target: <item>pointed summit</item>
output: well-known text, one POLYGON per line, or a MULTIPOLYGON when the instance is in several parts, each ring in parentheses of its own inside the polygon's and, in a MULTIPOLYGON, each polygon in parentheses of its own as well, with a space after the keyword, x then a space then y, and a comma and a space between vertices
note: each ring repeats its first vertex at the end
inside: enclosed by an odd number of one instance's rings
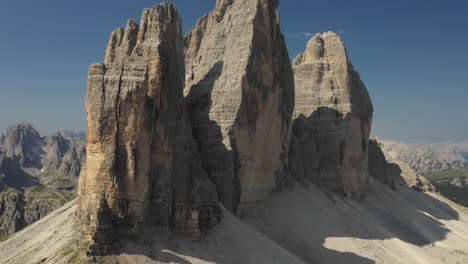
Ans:
POLYGON ((203 161, 203 167, 215 185, 222 204, 231 211, 236 212, 239 205, 262 200, 270 196, 273 190, 279 186, 287 166, 287 156, 289 143, 292 113, 294 105, 294 81, 288 54, 279 24, 279 14, 275 11, 279 1, 267 0, 218 0, 216 7, 211 13, 200 19, 193 30, 187 36, 185 43, 186 81, 184 91, 194 133, 203 161))
POLYGON ((361 80, 359 74, 355 72, 347 54, 345 46, 338 34, 331 32, 315 35, 307 44, 306 50, 295 58, 293 67, 296 89, 293 132, 290 157, 293 174, 300 179, 307 179, 326 189, 344 193, 349 196, 364 191, 368 182, 368 147, 372 121, 373 107, 365 85, 361 80))
POLYGON ((93 64, 89 70, 86 109, 88 116, 87 147, 87 168, 80 178, 79 189, 78 216, 83 245, 87 247, 89 254, 102 254, 111 248, 123 232, 142 231, 138 227, 145 226, 151 228, 169 228, 178 233, 199 233, 216 223, 219 216, 216 191, 202 168, 196 144, 192 137, 192 131, 183 101, 183 81, 184 77, 183 44, 181 21, 175 5, 166 2, 143 11, 140 26, 130 19, 125 30, 119 29, 112 33, 106 53, 106 64, 93 64))

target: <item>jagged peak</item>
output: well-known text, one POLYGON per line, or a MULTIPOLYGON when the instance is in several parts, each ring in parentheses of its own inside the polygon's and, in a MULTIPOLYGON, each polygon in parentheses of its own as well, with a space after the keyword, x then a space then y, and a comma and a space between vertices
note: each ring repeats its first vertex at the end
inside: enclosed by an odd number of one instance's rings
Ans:
POLYGON ((173 27, 177 27, 180 32, 182 31, 181 20, 180 16, 175 4, 168 2, 164 2, 153 7, 144 9, 141 16, 141 20, 139 25, 133 18, 128 20, 125 28, 118 28, 112 32, 109 41, 106 51, 105 64, 118 63, 122 63, 130 58, 134 53, 138 56, 145 56, 141 51, 140 47, 145 44, 148 40, 157 39, 162 29, 164 30, 169 24, 173 23, 178 24, 173 27))
POLYGON ((350 63, 345 45, 341 38, 339 34, 331 31, 315 34, 307 43, 305 51, 297 55, 294 60, 294 66, 297 66, 303 63, 312 63, 318 61, 324 60, 330 58, 334 59, 338 58, 345 59, 349 65, 350 63))
POLYGON ((5 140, 9 140, 12 144, 17 143, 23 139, 28 138, 26 139, 35 140, 40 140, 41 138, 40 134, 39 133, 31 124, 22 122, 8 127, 5 134, 5 140))

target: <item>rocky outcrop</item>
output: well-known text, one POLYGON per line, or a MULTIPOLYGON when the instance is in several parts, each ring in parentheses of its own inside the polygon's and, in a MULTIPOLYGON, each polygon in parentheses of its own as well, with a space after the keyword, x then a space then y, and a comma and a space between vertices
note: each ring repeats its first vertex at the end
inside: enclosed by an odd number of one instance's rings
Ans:
POLYGON ((24 219, 24 215, 21 192, 12 188, 8 188, 7 190, 0 192, 0 238, 4 238, 26 226, 24 219))
POLYGON ((399 183, 401 183, 401 178, 398 169, 394 166, 388 163, 383 152, 381 148, 381 143, 375 138, 371 138, 369 141, 369 151, 368 156, 369 160, 368 163, 369 169, 369 175, 374 178, 380 181, 394 190, 399 183))
POLYGON ((87 171, 80 177, 78 213, 84 245, 88 245, 88 254, 101 254, 110 248, 120 232, 138 231, 138 225, 160 228, 171 228, 176 232, 199 233, 217 222, 218 214, 217 197, 215 189, 203 170, 195 141, 192 136, 190 122, 183 103, 184 67, 181 19, 174 5, 166 2, 143 11, 140 26, 130 19, 125 29, 117 29, 111 35, 106 52, 105 64, 94 64, 89 69, 86 108, 88 116, 87 147, 87 171))
POLYGON ((298 180, 302 181, 306 179, 327 190, 342 192, 349 196, 362 191, 368 183, 368 145, 372 121, 373 107, 365 86, 349 60, 345 47, 338 35, 334 33, 330 33, 318 34, 308 42, 306 51, 295 58, 293 68, 296 88, 293 133, 290 150, 291 171, 298 180))
POLYGON ((4 154, 0 151, 0 191, 1 191, 5 188, 6 184, 6 178, 5 163, 5 158, 4 154))
POLYGON ((385 184, 393 189, 397 188, 399 186, 407 186, 421 192, 435 191, 435 189, 424 176, 418 174, 405 162, 397 160, 387 161, 382 149, 382 144, 379 138, 373 137, 369 142, 369 172, 370 176, 385 184))
POLYGON ((46 138, 44 150, 45 154, 42 159, 43 168, 42 173, 44 175, 48 175, 52 174, 64 177, 77 178, 80 174, 81 168, 85 161, 86 155, 86 150, 84 140, 79 137, 70 138, 66 138, 59 132, 46 138))
POLYGON ((24 190, 7 187, 0 191, 0 239, 8 236, 22 229, 27 226, 32 224, 52 212, 59 208, 72 199, 73 195, 69 192, 63 192, 44 186, 35 186, 24 190))
POLYGON ((231 211, 236 212, 239 205, 264 199, 280 184, 287 166, 292 112, 294 105, 294 83, 288 54, 279 24, 279 15, 275 12, 279 0, 218 0, 215 9, 209 14, 200 19, 185 40, 186 79, 184 92, 193 130, 203 162, 203 167, 215 185, 221 203, 231 211))
POLYGON ((23 171, 16 158, 12 158, 0 153, 0 181, 4 188, 0 188, 0 191, 7 187, 7 186, 18 189, 36 184, 39 181, 23 171))
POLYGON ((418 174, 406 163, 402 161, 396 160, 391 161, 391 165, 393 168, 393 173, 396 174, 401 175, 401 179, 402 179, 404 184, 418 191, 422 192, 435 191, 434 186, 423 176, 418 174))

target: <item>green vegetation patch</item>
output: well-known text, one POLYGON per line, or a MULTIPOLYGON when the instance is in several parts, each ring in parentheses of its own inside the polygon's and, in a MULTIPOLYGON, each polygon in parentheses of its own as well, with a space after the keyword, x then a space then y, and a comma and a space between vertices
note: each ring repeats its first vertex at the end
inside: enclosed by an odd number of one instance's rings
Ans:
POLYGON ((47 199, 51 199, 59 201, 62 205, 70 201, 74 198, 74 194, 72 192, 61 190, 57 190, 57 189, 42 185, 38 185, 40 186, 35 186, 28 189, 27 190, 28 194, 27 195, 28 198, 31 198, 35 200, 47 199))
POLYGON ((43 185, 37 185, 39 186, 35 186, 31 188, 30 187, 30 192, 37 193, 43 193, 48 191, 48 187, 43 185))
POLYGON ((0 242, 6 241, 10 236, 11 235, 8 235, 4 236, 0 236, 0 242))
POLYGON ((432 173, 431 173, 424 175, 430 182, 447 179, 450 179, 462 177, 468 177, 468 170, 464 170, 453 169, 445 171, 432 173))
POLYGON ((70 247, 61 255, 67 259, 67 263, 71 264, 78 263, 79 263, 80 260, 80 256, 79 251, 74 248, 70 247))

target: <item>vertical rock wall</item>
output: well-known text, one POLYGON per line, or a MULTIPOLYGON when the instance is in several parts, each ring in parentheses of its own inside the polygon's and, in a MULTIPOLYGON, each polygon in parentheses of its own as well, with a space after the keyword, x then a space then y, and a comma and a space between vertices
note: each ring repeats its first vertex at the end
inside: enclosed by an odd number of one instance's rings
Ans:
POLYGON ((218 0, 213 11, 199 20, 192 32, 189 33, 185 41, 186 80, 184 93, 193 129, 193 134, 197 141, 203 162, 203 167, 216 186, 219 198, 225 207, 235 212, 239 204, 261 200, 269 196, 281 178, 288 161, 287 156, 289 144, 292 112, 294 105, 294 82, 288 54, 279 24, 279 17, 276 11, 278 0, 218 0))
POLYGON ((373 107, 367 91, 357 72, 354 71, 343 43, 337 34, 330 32, 316 35, 308 42, 306 51, 295 58, 293 68, 296 88, 293 133, 290 155, 291 169, 294 175, 300 180, 308 179, 319 186, 332 191, 342 191, 347 195, 361 192, 365 187, 368 181, 368 145, 372 121, 373 107))
POLYGON ((106 52, 105 64, 93 64, 89 70, 86 109, 88 115, 87 162, 87 171, 80 177, 79 192, 78 218, 81 222, 84 241, 90 244, 90 254, 106 250, 114 242, 119 230, 129 230, 140 225, 148 225, 160 227, 171 227, 174 231, 196 233, 216 222, 218 216, 217 197, 214 186, 203 171, 195 142, 192 137, 190 122, 183 103, 183 86, 184 70, 182 30, 180 17, 174 5, 166 2, 155 7, 144 10, 140 25, 130 20, 125 29, 117 29, 112 33, 106 52))

